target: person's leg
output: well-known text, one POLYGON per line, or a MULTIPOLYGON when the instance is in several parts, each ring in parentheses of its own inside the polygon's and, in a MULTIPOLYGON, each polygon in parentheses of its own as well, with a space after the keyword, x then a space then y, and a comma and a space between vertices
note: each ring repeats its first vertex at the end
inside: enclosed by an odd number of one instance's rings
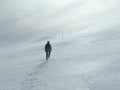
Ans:
POLYGON ((50 54, 51 54, 49 51, 49 57, 50 59, 50 54))
POLYGON ((48 52, 46 52, 46 60, 48 60, 49 54, 48 56, 48 52))

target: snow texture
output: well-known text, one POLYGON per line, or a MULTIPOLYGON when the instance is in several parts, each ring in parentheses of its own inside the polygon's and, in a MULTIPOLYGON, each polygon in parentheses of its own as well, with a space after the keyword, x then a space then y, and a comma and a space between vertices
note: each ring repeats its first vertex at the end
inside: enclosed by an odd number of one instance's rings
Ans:
POLYGON ((47 0, 42 1, 36 0, 37 1, 31 0, 32 1, 24 0, 24 3, 20 0, 12 1, 6 0, 0 0, 0 9, 2 13, 0 19, 0 65, 0 90, 120 90, 120 28, 120 0, 64 0, 66 1, 58 0, 51 0, 51 3, 47 0), (45 58, 44 46, 49 39, 53 48, 50 60, 46 61, 45 58), (50 5, 50 8, 46 7, 50 5))

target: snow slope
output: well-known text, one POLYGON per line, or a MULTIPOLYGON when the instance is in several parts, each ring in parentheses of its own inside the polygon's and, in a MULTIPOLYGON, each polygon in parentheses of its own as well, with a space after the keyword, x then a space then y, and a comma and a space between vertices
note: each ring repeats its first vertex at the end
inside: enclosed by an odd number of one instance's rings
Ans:
MULTIPOLYGON (((1 86, 1 90, 119 90, 120 88, 120 84, 119 86, 120 80, 120 60, 119 62, 120 56, 119 57, 120 50, 119 52, 120 46, 120 26, 115 26, 117 27, 112 27, 105 30, 98 31, 90 33, 82 33, 80 32, 76 34, 72 34, 73 38, 69 38, 70 36, 71 35, 66 35, 66 39, 62 40, 59 42, 53 42, 53 52, 50 60, 45 62, 45 58, 40 55, 44 51, 38 51, 40 50, 39 45, 34 45, 27 47, 28 48, 24 47, 19 50, 18 51, 13 57, 8 51, 9 55, 10 56, 5 58, 10 60, 9 61, 3 60, 1 63, 1 76, 0 80, 1 86), (26 52, 25 48, 28 50, 26 52)), ((36 41, 34 44, 39 42, 40 41, 36 41)))
POLYGON ((42 1, 36 0, 36 3, 32 0, 29 2, 26 0, 23 3, 22 0, 10 1, 6 0, 0 0, 0 9, 2 13, 0 19, 0 81, 0 90, 119 90, 120 88, 120 54, 120 16, 119 6, 120 4, 119 0, 65 0, 63 4, 63 0, 51 0, 51 3, 47 0, 42 1), (44 46, 47 40, 50 40, 53 48, 51 59, 48 61, 45 60, 44 46))

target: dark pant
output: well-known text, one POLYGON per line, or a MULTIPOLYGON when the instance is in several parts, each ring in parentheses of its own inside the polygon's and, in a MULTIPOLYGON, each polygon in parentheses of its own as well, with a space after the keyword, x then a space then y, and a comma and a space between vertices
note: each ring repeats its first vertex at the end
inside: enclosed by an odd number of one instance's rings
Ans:
POLYGON ((50 59, 50 56, 51 52, 46 52, 46 59, 47 61, 49 57, 50 59))

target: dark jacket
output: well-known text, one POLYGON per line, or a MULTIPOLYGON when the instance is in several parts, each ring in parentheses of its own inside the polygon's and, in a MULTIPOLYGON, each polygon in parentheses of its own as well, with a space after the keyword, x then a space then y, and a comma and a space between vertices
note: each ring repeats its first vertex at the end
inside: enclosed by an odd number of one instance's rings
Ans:
POLYGON ((51 44, 49 43, 48 42, 45 46, 45 52, 51 52, 52 50, 51 44))

